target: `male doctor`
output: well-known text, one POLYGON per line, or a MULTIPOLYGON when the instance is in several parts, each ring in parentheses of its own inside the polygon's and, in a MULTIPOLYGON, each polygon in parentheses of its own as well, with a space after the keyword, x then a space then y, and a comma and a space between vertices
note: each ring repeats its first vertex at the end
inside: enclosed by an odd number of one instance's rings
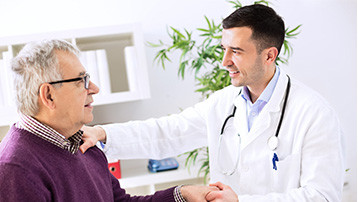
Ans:
POLYGON ((323 201, 341 202, 344 170, 342 140, 342 134, 337 116, 332 108, 320 95, 288 75, 274 64, 284 40, 285 29, 283 20, 269 7, 257 4, 240 8, 223 20, 222 45, 224 52, 223 64, 230 73, 232 85, 216 92, 206 100, 177 114, 157 119, 91 127, 85 127, 85 143, 81 148, 83 152, 98 140, 106 143, 104 150, 107 155, 121 159, 138 158, 162 158, 174 156, 204 146, 209 146, 211 181, 221 189, 220 193, 212 193, 208 197, 228 200, 227 196, 233 196, 241 202, 248 201, 297 201, 301 202, 306 201, 318 202, 323 201))

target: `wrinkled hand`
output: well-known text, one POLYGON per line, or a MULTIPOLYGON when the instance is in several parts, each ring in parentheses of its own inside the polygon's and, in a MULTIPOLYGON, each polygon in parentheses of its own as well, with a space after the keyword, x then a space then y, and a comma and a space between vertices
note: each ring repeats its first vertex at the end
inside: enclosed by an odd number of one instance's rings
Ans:
POLYGON ((100 127, 98 126, 91 127, 87 126, 84 126, 80 129, 84 131, 84 133, 82 139, 84 142, 79 148, 82 153, 86 153, 84 152, 91 147, 95 146, 98 141, 105 141, 106 137, 105 131, 100 127))
POLYGON ((232 190, 230 186, 221 183, 221 182, 217 182, 213 184, 210 184, 210 186, 214 186, 221 190, 217 191, 214 191, 210 192, 206 195, 206 199, 207 201, 222 202, 239 202, 238 197, 234 191, 232 190))
POLYGON ((207 201, 205 198, 207 194, 211 191, 219 191, 219 189, 217 187, 213 186, 208 186, 190 185, 185 185, 181 187, 181 193, 184 198, 187 202, 205 202, 207 201))

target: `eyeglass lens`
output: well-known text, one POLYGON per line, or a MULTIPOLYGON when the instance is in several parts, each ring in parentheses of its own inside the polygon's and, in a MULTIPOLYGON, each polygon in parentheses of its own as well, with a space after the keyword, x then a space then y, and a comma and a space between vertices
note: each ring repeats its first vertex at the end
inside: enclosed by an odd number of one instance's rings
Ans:
POLYGON ((87 73, 84 77, 84 81, 85 89, 89 89, 90 77, 89 73, 88 75, 87 73))

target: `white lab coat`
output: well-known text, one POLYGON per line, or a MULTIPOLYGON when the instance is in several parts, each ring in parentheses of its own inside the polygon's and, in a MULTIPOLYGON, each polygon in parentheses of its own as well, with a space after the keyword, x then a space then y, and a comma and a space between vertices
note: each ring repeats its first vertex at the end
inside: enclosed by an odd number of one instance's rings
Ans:
POLYGON ((285 114, 279 135, 279 145, 275 152, 278 154, 277 170, 274 170, 272 162, 273 152, 269 149, 267 144, 268 138, 275 134, 281 112, 288 78, 282 69, 271 99, 263 109, 255 121, 249 133, 247 132, 246 107, 244 100, 237 97, 241 88, 232 86, 216 92, 208 99, 185 110, 181 113, 157 119, 151 119, 144 121, 134 121, 126 123, 106 125, 102 126, 107 134, 107 143, 104 151, 109 157, 122 159, 139 158, 159 158, 171 157, 193 149, 208 145, 210 158, 210 176, 212 182, 220 181, 232 187, 237 194, 240 202, 251 201, 259 202, 264 201, 300 201, 310 201, 314 202, 327 201, 337 202, 341 200, 343 186, 344 172, 343 142, 340 124, 334 111, 320 95, 291 78, 291 87, 285 114), (226 117, 232 113, 234 102, 237 107, 234 119, 235 135, 238 131, 242 138, 239 164, 236 172, 231 176, 224 176, 219 170, 217 161, 218 141, 222 125, 226 117))

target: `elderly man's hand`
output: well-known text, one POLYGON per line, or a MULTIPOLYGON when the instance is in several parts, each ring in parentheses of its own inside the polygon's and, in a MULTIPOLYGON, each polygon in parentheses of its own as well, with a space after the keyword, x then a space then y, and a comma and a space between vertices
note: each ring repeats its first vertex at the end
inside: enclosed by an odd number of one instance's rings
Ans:
POLYGON ((221 190, 217 191, 214 191, 210 192, 206 195, 206 199, 207 201, 222 202, 239 202, 238 197, 234 191, 232 190, 230 186, 223 184, 221 182, 217 182, 209 185, 212 186, 216 187, 221 190))
POLYGON ((185 200, 189 202, 205 202, 207 201, 205 198, 207 194, 211 191, 218 191, 220 190, 216 187, 214 186, 208 186, 190 185, 185 185, 181 187, 181 193, 185 200))
POLYGON ((104 141, 106 140, 106 136, 105 132, 101 127, 97 126, 92 127, 86 126, 84 126, 80 129, 84 131, 84 133, 82 139, 84 142, 79 148, 82 153, 86 153, 84 152, 91 147, 95 146, 98 141, 104 141))

